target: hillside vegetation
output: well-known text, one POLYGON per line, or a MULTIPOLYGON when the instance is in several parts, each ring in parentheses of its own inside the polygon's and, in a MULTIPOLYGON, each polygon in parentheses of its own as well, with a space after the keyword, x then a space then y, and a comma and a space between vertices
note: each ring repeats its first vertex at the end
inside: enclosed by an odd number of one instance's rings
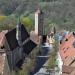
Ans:
MULTIPOLYGON (((2 17, 0 17, 1 22, 0 23, 1 29, 2 27, 3 26, 3 29, 7 29, 8 28, 4 28, 5 27, 6 27, 5 25, 9 26, 9 28, 10 28, 14 27, 17 23, 17 20, 18 16, 25 17, 27 17, 32 20, 31 26, 33 24, 33 26, 30 27, 33 27, 30 29, 33 29, 34 24, 34 13, 37 8, 40 7, 44 13, 44 25, 46 29, 44 30, 47 30, 48 26, 52 23, 53 23, 60 28, 63 27, 61 28, 66 28, 68 30, 75 30, 75 0, 65 0, 67 1, 63 0, 0 0, 0 15, 7 16, 6 20, 5 18, 1 20, 2 17)), ((29 22, 28 24, 30 24, 29 22)))

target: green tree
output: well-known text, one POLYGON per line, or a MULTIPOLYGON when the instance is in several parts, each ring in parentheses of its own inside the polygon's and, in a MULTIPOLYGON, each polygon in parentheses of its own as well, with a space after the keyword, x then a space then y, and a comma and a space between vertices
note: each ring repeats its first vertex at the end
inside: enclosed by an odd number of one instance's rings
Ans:
POLYGON ((27 31, 31 31, 33 25, 33 21, 28 17, 23 17, 21 20, 22 24, 24 24, 24 26, 29 30, 27 31))

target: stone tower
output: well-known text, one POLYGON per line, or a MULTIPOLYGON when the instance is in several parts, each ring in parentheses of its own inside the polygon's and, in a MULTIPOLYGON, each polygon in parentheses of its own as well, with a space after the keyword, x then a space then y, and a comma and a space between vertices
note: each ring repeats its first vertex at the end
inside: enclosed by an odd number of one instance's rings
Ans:
POLYGON ((43 13, 39 8, 35 13, 35 33, 38 35, 43 35, 43 13))

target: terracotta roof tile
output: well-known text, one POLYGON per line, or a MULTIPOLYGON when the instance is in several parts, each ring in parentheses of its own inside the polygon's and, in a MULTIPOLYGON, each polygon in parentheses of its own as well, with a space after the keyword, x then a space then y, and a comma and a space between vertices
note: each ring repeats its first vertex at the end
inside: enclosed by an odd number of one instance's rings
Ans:
POLYGON ((75 49, 73 45, 74 41, 75 43, 75 38, 72 32, 68 34, 62 41, 61 45, 60 46, 60 50, 59 51, 62 59, 65 65, 67 65, 67 66, 71 64, 71 63, 75 58, 75 49), (66 41, 66 39, 67 39, 67 40, 66 41))

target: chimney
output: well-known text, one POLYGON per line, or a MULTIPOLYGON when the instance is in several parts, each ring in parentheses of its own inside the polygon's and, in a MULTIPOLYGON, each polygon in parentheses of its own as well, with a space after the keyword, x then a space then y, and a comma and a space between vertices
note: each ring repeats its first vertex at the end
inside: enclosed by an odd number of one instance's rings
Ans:
POLYGON ((35 13, 35 34, 39 35, 43 35, 43 14, 41 10, 39 8, 35 13))

